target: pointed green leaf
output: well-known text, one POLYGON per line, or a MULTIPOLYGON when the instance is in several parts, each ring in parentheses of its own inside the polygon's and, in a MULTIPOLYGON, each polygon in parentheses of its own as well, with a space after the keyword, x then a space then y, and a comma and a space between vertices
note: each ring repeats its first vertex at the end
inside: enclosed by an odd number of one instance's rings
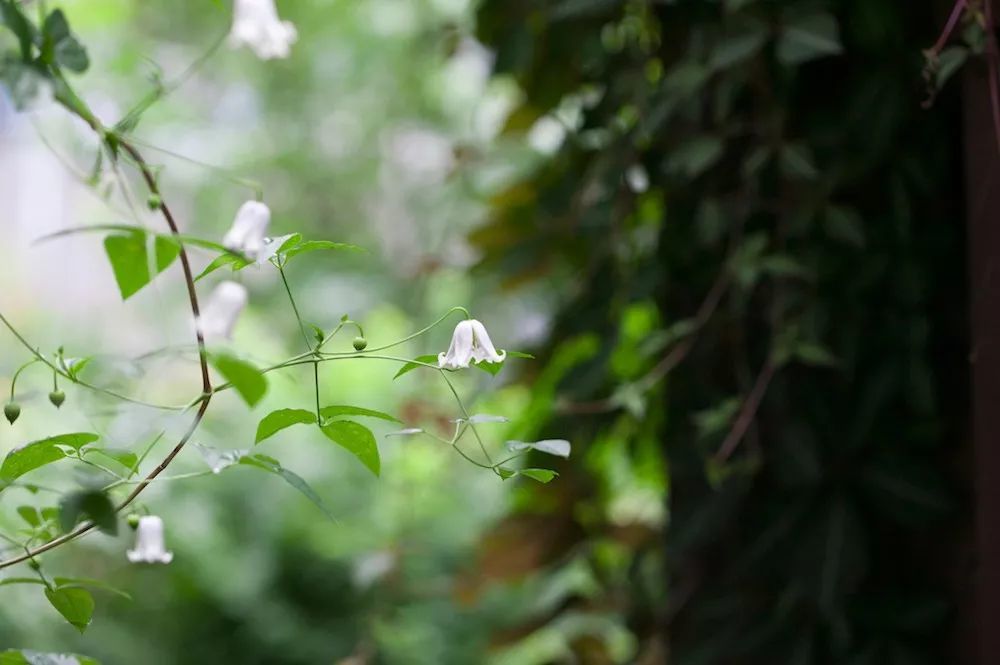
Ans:
POLYGON ((240 395, 250 407, 255 406, 267 391, 267 379, 258 369, 248 362, 226 353, 217 353, 212 355, 212 364, 240 395))
POLYGON ((353 454, 370 470, 377 476, 380 475, 380 457, 375 438, 371 431, 365 427, 352 421, 332 421, 322 426, 321 429, 327 437, 353 454))
POLYGON ((90 593, 82 588, 73 587, 71 588, 63 588, 45 589, 45 595, 50 603, 65 619, 82 633, 86 630, 91 621, 94 609, 94 602, 90 593))
POLYGON ((527 477, 545 485, 559 475, 556 471, 538 468, 530 468, 526 469, 523 469, 518 472, 519 475, 527 477))
POLYGON ((255 438, 255 443, 259 443, 281 430, 296 424, 310 424, 316 422, 316 415, 311 411, 300 409, 280 409, 270 413, 260 421, 255 438))
POLYGON ((422 355, 403 365, 393 378, 394 380, 411 371, 427 364, 432 364, 436 366, 438 360, 436 355, 429 354, 427 355, 422 355))
POLYGON ((517 472, 511 469, 502 466, 497 468, 497 472, 503 480, 506 480, 513 477, 517 475, 517 472))
POLYGON ((303 253, 319 250, 339 250, 355 252, 366 252, 363 248, 351 244, 322 240, 307 240, 289 248, 279 250, 279 254, 283 254, 286 260, 303 253))
POLYGON ((211 262, 206 267, 195 279, 196 282, 217 270, 229 265, 234 273, 252 264, 252 261, 232 253, 225 253, 218 256, 211 262))
POLYGON ((104 246, 123 300, 127 299, 143 288, 151 279, 169 266, 179 254, 179 248, 176 243, 166 238, 156 237, 153 243, 155 255, 155 274, 151 276, 146 234, 138 231, 111 235, 105 237, 104 246))
POLYGON ((28 443, 9 452, 0 467, 0 479, 11 481, 32 470, 64 458, 66 454, 60 449, 60 445, 68 446, 78 450, 88 443, 98 440, 98 435, 90 433, 72 433, 53 437, 28 443))
POLYGON ((128 593, 109 584, 101 580, 88 578, 55 577, 53 580, 57 587, 62 588, 91 588, 103 590, 117 595, 132 601, 132 596, 128 593))
POLYGON ((366 416, 378 418, 392 422, 401 423, 399 419, 387 413, 375 410, 359 407, 344 405, 332 405, 321 408, 320 413, 324 421, 345 415, 362 416, 366 416))
POLYGON ((96 455, 114 461, 129 470, 133 470, 138 462, 138 456, 133 452, 125 449, 107 448, 89 448, 84 453, 85 456, 91 456, 96 455))

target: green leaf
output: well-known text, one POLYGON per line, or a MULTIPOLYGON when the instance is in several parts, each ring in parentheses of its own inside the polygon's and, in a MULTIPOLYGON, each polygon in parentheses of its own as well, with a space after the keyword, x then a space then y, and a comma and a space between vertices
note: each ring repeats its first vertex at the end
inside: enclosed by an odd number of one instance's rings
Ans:
POLYGON ((298 475, 282 467, 278 460, 265 455, 251 455, 241 458, 239 464, 251 466, 276 474, 309 499, 315 505, 332 521, 337 521, 333 515, 325 506, 318 494, 298 475))
POLYGON ((133 470, 138 462, 138 457, 135 453, 128 450, 111 448, 106 449, 102 448, 90 448, 85 451, 83 455, 98 455, 113 461, 131 471, 133 470))
POLYGON ((559 475, 557 472, 552 470, 539 468, 527 468, 519 471, 518 475, 524 476, 532 479, 540 483, 544 484, 548 483, 559 475))
POLYGON ((284 255, 286 260, 298 255, 309 252, 320 250, 338 250, 364 253, 366 250, 358 246, 346 243, 336 242, 324 240, 307 240, 289 248, 287 250, 279 249, 278 253, 284 255))
POLYGON ((833 366, 837 365, 837 358, 827 349, 818 343, 808 342, 798 342, 793 351, 794 357, 804 364, 815 366, 833 366))
POLYGON ((397 423, 403 423, 399 419, 389 414, 384 412, 360 407, 344 405, 329 405, 321 408, 320 413, 324 421, 345 415, 374 417, 397 423))
POLYGON ((815 179, 818 175, 818 171, 814 163, 811 151, 804 145, 796 143, 784 145, 781 149, 779 155, 779 161, 782 171, 787 177, 804 180, 815 179))
POLYGON ((78 450, 83 446, 99 439, 98 435, 91 433, 71 433, 31 442, 9 452, 0 467, 0 479, 7 481, 12 481, 30 471, 63 458, 65 454, 59 446, 68 446, 78 450))
POLYGON ((517 475, 517 471, 501 466, 497 467, 497 471, 502 480, 506 480, 511 478, 517 475))
POLYGON ((155 255, 155 274, 150 275, 150 262, 147 245, 147 235, 141 232, 126 233, 110 235, 105 238, 104 245, 123 300, 127 299, 143 288, 157 274, 163 271, 175 260, 179 253, 178 245, 166 238, 156 237, 153 243, 155 255))
POLYGON ((45 589, 45 595, 50 603, 65 619, 82 633, 86 630, 91 621, 94 609, 94 601, 91 595, 87 590, 76 587, 64 588, 45 589))
POLYGON ((118 527, 117 515, 113 504, 108 496, 103 491, 95 489, 86 489, 72 492, 63 496, 60 502, 60 526, 64 533, 70 533, 82 517, 86 517, 95 524, 99 530, 110 535, 116 535, 118 527))
POLYGON ((101 665, 98 661, 90 657, 67 653, 45 653, 26 649, 22 650, 11 649, 0 653, 0 665, 101 665))
POLYGON ((80 73, 86 71, 89 65, 89 59, 85 49, 70 31, 69 25, 62 10, 56 9, 47 16, 43 25, 43 33, 45 40, 44 52, 49 59, 54 60, 58 66, 80 73))
POLYGON ((280 431, 295 424, 310 424, 316 422, 316 415, 311 411, 300 409, 280 409, 270 413, 261 420, 258 426, 254 443, 259 443, 280 431))
POLYGON ((824 230, 831 239, 846 243, 862 249, 866 246, 866 236, 861 216, 853 209, 840 206, 829 206, 826 211, 823 220, 824 230))
POLYGON ((724 145, 720 138, 713 136, 699 136, 687 140, 672 151, 666 161, 665 168, 670 174, 683 176, 687 178, 694 178, 700 175, 717 162, 723 153, 724 145))
POLYGON ((725 69, 737 64, 755 55, 763 45, 767 36, 767 26, 760 22, 754 21, 741 26, 739 30, 724 34, 712 52, 708 65, 715 70, 725 69))
POLYGON ((266 376, 251 364, 230 354, 224 353, 216 353, 211 356, 213 365, 219 372, 233 387, 250 407, 255 406, 265 394, 268 386, 266 376))
POLYGON ((252 264, 253 262, 241 256, 230 253, 225 253, 218 256, 200 273, 195 278, 196 282, 217 270, 228 265, 235 272, 240 270, 252 264))
POLYGON ((26 62, 31 59, 31 44, 39 42, 37 30, 22 12, 18 4, 10 0, 4 0, 0 5, 0 17, 5 25, 14 33, 18 40, 22 58, 26 62))
POLYGON ((513 452, 528 450, 533 450, 565 458, 570 457, 571 445, 569 441, 561 439, 554 440, 543 440, 534 442, 512 441, 507 442, 508 449, 513 452))
POLYGON ((16 511, 21 518, 32 527, 40 527, 42 520, 38 510, 34 507, 25 505, 17 507, 16 511))
POLYGON ((0 579, 0 586, 23 584, 30 584, 45 585, 45 582, 38 578, 18 577, 14 577, 10 578, 6 578, 0 579))
POLYGON ((508 350, 506 352, 507 357, 517 358, 522 359, 535 359, 534 355, 518 351, 508 350))
POLYGON ((380 457, 375 437, 369 429, 352 421, 331 421, 320 428, 327 437, 353 454, 370 470, 377 476, 380 475, 380 457))
POLYGON ((492 376, 496 376, 503 368, 505 361, 496 362, 484 361, 474 362, 471 364, 478 369, 484 371, 492 376))
POLYGON ((842 52, 837 21, 832 15, 825 13, 818 13, 792 19, 785 24, 777 43, 776 54, 779 61, 786 65, 797 65, 813 59, 838 54, 842 52))
POLYGON ((428 354, 419 356, 413 360, 403 365, 393 378, 394 380, 411 371, 420 367, 430 364, 437 366, 437 356, 433 354, 428 354))
POLYGON ((128 593, 109 584, 101 580, 88 578, 55 577, 53 580, 58 588, 92 588, 107 591, 122 597, 128 600, 132 600, 132 596, 128 593))

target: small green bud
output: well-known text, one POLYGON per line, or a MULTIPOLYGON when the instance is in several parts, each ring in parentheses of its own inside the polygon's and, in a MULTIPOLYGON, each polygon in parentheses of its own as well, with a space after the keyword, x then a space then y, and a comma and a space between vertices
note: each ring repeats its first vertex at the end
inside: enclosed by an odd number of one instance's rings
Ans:
POLYGON ((12 424, 16 421, 20 414, 21 410, 19 405, 14 402, 8 402, 4 408, 4 414, 9 423, 12 424))
POLYGON ((62 391, 57 389, 50 392, 48 397, 51 403, 57 408, 61 407, 65 400, 65 393, 62 391))
POLYGON ((35 559, 33 558, 28 560, 28 567, 35 571, 39 571, 41 568, 41 564, 35 559))
POLYGON ((138 527, 140 519, 139 515, 135 513, 130 513, 126 518, 128 526, 134 530, 138 527))
POLYGON ((363 337, 359 336, 354 338, 353 342, 353 346, 356 351, 363 351, 367 346, 367 340, 363 337))
POLYGON ((158 210, 162 205, 162 200, 160 196, 156 194, 151 194, 147 200, 147 204, 150 210, 158 210))

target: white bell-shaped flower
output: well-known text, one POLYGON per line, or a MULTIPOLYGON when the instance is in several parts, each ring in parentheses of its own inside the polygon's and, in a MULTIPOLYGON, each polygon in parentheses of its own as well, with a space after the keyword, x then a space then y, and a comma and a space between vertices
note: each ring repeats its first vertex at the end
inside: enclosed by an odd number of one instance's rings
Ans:
POLYGON ((266 244, 266 234, 271 218, 271 212, 268 206, 262 202, 250 200, 244 203, 239 209, 232 225, 224 237, 222 243, 227 249, 239 252, 252 259, 258 257, 266 244))
POLYGON ((438 355, 439 367, 449 369, 467 368, 471 362, 502 362, 506 356, 506 352, 496 350, 483 324, 475 319, 462 320, 456 327, 448 351, 438 355))
POLYGON ((162 519, 157 516, 142 516, 139 520, 136 532, 135 548, 126 552, 128 560, 133 563, 170 563, 174 553, 166 551, 164 537, 164 525, 162 519))
POLYGON ((203 336, 207 340, 231 339, 234 328, 238 318, 248 302, 248 293, 244 285, 231 281, 225 281, 220 283, 210 295, 201 312, 197 325, 203 336))
POLYGON ((230 47, 248 46, 261 59, 287 58, 290 53, 290 48, 297 38, 296 28, 291 22, 281 20, 277 13, 274 0, 235 0, 233 21, 228 39, 230 47))

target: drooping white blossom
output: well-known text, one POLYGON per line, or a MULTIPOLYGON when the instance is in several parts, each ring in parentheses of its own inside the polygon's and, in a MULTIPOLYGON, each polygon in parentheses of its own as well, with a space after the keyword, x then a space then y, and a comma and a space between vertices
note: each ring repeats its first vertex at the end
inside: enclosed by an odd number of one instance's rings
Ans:
POLYGON ((173 557, 173 552, 166 551, 164 537, 164 527, 162 519, 157 516, 142 516, 139 520, 136 532, 135 548, 126 552, 128 560, 133 563, 170 563, 173 557))
POLYGON ((274 0, 235 0, 234 4, 233 21, 228 40, 230 47, 235 48, 246 45, 262 60, 289 57, 291 44, 297 40, 297 30, 291 22, 279 19, 274 0))
POLYGON ((206 340, 231 339, 235 325, 240 314, 248 302, 248 293, 244 285, 231 281, 225 281, 220 283, 210 295, 205 304, 197 323, 198 328, 206 340))
POLYGON ((232 225, 225 235, 222 244, 228 249, 239 252, 252 259, 256 259, 263 249, 266 241, 266 233, 270 222, 271 212, 267 205, 258 201, 251 200, 245 202, 238 210, 232 225))
POLYGON ((475 319, 462 320, 456 327, 448 351, 438 355, 439 367, 447 369, 467 368, 471 362, 502 362, 506 356, 506 352, 496 350, 483 324, 475 319))

